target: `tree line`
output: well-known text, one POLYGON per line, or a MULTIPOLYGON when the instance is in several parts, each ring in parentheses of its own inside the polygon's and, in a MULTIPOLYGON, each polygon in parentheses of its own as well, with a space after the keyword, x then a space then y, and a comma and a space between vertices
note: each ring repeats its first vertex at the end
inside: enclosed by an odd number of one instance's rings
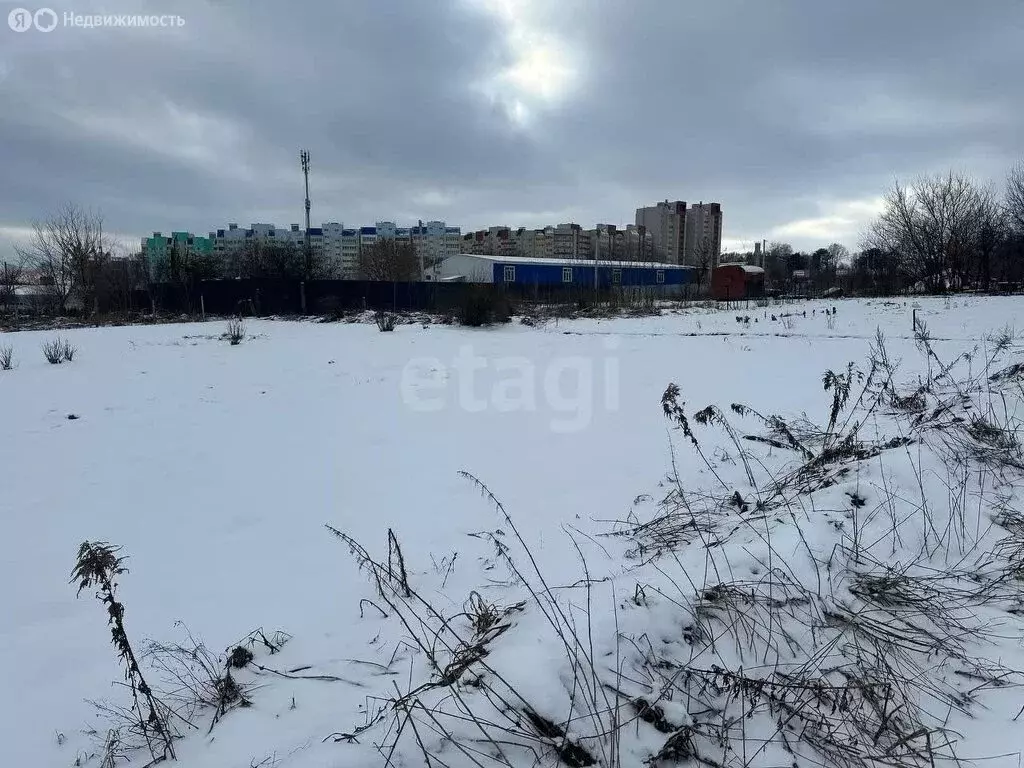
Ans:
POLYGON ((852 255, 839 243, 808 253, 795 252, 789 243, 772 242, 765 251, 763 264, 768 284, 786 290, 802 286, 817 292, 838 286, 857 294, 886 295, 909 291, 932 293, 965 290, 996 291, 1024 288, 1024 162, 1010 170, 1003 185, 983 184, 965 173, 954 172, 920 177, 909 183, 897 181, 884 194, 882 211, 860 238, 861 252, 852 255))
POLYGON ((1024 165, 1022 161, 1010 171, 1002 188, 981 184, 966 174, 953 172, 920 178, 908 184, 897 182, 885 194, 883 211, 862 239, 863 250, 855 267, 870 284, 885 290, 915 288, 929 292, 968 289, 993 290, 1001 285, 1018 287, 1024 279, 1024 165))

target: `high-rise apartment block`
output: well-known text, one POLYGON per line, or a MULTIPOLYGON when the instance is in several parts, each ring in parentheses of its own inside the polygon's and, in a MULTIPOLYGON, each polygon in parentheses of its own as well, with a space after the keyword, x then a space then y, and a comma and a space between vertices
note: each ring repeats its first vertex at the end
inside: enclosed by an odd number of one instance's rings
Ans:
POLYGON ((717 265, 721 250, 722 220, 722 209, 719 203, 701 203, 688 207, 685 201, 664 201, 653 206, 636 209, 636 225, 645 227, 652 238, 655 259, 683 265, 712 267, 717 265))
POLYGON ((655 260, 676 264, 682 264, 686 217, 686 203, 682 201, 670 202, 666 200, 653 206, 636 209, 635 226, 644 228, 651 235, 655 260))
POLYGON ((722 212, 720 203, 701 203, 688 207, 686 214, 686 224, 684 240, 684 259, 682 263, 706 269, 712 269, 718 265, 721 252, 722 226, 722 212))

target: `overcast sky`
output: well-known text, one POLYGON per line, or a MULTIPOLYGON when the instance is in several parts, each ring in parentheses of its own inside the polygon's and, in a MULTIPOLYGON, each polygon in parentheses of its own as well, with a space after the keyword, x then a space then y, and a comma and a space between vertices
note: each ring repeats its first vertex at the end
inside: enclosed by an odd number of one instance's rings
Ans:
MULTIPOLYGON (((181 28, 54 29, 19 33, 0 25, 0 258, 35 220, 68 200, 103 212, 109 230, 133 239, 155 230, 207 232, 229 222, 299 223, 303 211, 299 148, 311 151, 312 222, 340 221, 348 225, 440 219, 459 226, 631 223, 637 206, 668 198, 723 203, 726 247, 749 247, 756 238, 781 239, 807 249, 838 240, 853 248, 892 178, 956 168, 999 181, 1024 150, 1024 1, 847 0, 369 0, 353 1, 169 0, 69 0, 49 7, 62 14, 177 14, 186 22, 181 28)), ((16 6, 39 7, 0 0, 0 24, 16 6)))

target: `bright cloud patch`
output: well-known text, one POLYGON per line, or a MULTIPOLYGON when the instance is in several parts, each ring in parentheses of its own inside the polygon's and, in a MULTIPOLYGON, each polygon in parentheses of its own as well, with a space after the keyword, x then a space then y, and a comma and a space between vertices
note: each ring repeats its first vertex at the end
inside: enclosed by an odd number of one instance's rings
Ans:
POLYGON ((873 199, 819 203, 821 215, 792 221, 774 228, 771 233, 775 238, 802 238, 835 241, 855 239, 883 209, 883 198, 871 198, 873 199))
POLYGON ((563 39, 545 30, 537 17, 537 12, 530 0, 473 0, 484 10, 495 17, 505 32, 505 44, 511 54, 512 62, 495 73, 479 86, 490 98, 504 105, 512 119, 520 125, 526 124, 537 107, 554 105, 563 101, 577 80, 579 72, 569 47, 563 39))

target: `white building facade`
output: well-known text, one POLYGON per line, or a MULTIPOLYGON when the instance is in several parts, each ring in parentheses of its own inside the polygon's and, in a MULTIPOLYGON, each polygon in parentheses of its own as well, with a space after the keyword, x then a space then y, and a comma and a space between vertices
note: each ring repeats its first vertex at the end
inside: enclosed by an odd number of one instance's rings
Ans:
MULTIPOLYGON (((394 222, 382 221, 373 226, 349 228, 338 222, 329 222, 309 229, 308 235, 313 256, 324 267, 319 277, 339 279, 358 279, 360 255, 380 238, 389 238, 412 244, 427 269, 446 257, 460 253, 462 240, 460 227, 449 227, 444 221, 432 221, 412 227, 398 227, 394 222)), ((237 223, 231 223, 225 228, 210 232, 214 255, 221 259, 227 277, 237 270, 241 254, 248 243, 268 244, 283 243, 304 249, 306 233, 297 223, 284 228, 271 223, 253 223, 247 228, 240 228, 237 223)))

